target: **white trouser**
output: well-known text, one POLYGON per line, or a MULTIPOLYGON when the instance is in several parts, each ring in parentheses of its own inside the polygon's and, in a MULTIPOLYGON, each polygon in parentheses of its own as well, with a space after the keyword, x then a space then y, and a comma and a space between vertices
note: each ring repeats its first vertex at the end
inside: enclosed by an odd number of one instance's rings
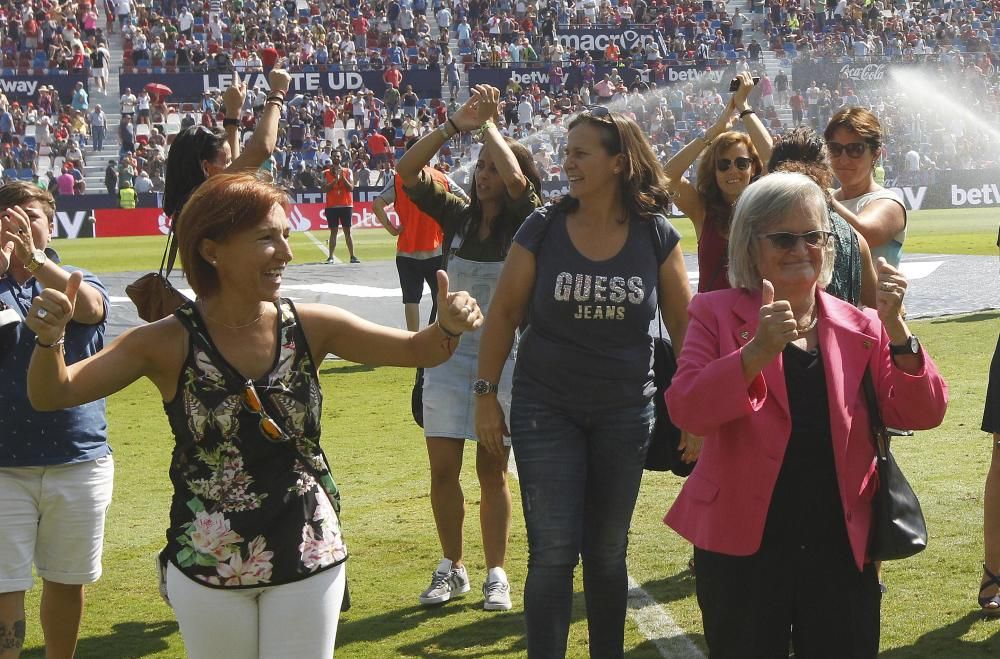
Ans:
POLYGON ((217 659, 224 656, 233 659, 285 659, 289 657, 326 658, 333 656, 340 609, 346 581, 345 564, 340 565, 299 581, 276 586, 244 589, 223 589, 204 586, 184 575, 172 563, 167 566, 167 587, 169 598, 179 624, 187 655, 191 659, 217 659))

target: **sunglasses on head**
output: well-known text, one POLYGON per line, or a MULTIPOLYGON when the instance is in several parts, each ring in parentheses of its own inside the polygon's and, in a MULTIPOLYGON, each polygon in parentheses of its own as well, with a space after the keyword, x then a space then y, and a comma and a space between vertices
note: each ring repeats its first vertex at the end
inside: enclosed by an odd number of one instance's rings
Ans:
POLYGON ((596 119, 608 122, 613 124, 613 120, 611 116, 611 112, 607 106, 599 105, 586 105, 584 108, 584 113, 590 117, 596 119))
POLYGON ((738 157, 733 160, 729 159, 718 159, 716 163, 718 171, 727 172, 734 163, 738 170, 745 171, 751 167, 752 161, 750 158, 744 157, 738 157))
POLYGON ((831 231, 817 230, 799 234, 788 232, 776 232, 759 236, 759 238, 768 240, 773 248, 785 251, 789 251, 796 247, 801 239, 808 248, 821 248, 825 246, 833 235, 831 231))
POLYGON ((855 159, 860 158, 866 151, 869 145, 865 142, 854 142, 846 144, 842 144, 832 141, 827 141, 827 147, 832 158, 840 157, 845 151, 850 158, 855 159))
POLYGON ((251 379, 246 381, 242 394, 242 403, 247 410, 259 416, 259 427, 265 438, 272 442, 277 443, 285 441, 289 438, 281 427, 270 417, 264 409, 262 401, 251 379))

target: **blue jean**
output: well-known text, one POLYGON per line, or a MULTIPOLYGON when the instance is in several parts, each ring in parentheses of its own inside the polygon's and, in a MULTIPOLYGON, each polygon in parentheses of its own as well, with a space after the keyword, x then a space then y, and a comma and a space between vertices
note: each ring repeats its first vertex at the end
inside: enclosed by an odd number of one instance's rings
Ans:
POLYGON ((654 421, 653 403, 599 412, 583 409, 570 410, 554 407, 533 396, 520 395, 516 387, 511 410, 511 439, 521 485, 521 494, 529 546, 528 574, 524 592, 528 655, 532 659, 547 659, 565 656, 571 613, 574 568, 581 556, 591 657, 610 658, 623 657, 627 588, 626 548, 628 534, 654 421))

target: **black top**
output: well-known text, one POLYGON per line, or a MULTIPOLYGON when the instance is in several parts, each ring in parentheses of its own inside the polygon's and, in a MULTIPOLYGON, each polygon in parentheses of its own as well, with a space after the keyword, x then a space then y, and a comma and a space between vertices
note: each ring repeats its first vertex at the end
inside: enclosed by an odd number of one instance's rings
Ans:
POLYGON ((238 588, 278 585, 303 579, 343 562, 347 557, 338 514, 340 496, 320 445, 322 400, 316 368, 292 302, 282 299, 278 304, 277 342, 279 347, 270 371, 253 383, 267 413, 287 435, 283 441, 269 441, 261 430, 261 416, 250 411, 244 402, 242 377, 218 352, 194 303, 189 301, 174 313, 192 336, 175 398, 164 405, 175 440, 169 475, 174 488, 164 556, 186 576, 206 586, 238 588))
POLYGON ((824 367, 819 348, 807 352, 789 343, 783 352, 784 369, 792 428, 784 459, 774 490, 765 528, 763 546, 790 549, 813 548, 850 550, 835 468, 824 367))

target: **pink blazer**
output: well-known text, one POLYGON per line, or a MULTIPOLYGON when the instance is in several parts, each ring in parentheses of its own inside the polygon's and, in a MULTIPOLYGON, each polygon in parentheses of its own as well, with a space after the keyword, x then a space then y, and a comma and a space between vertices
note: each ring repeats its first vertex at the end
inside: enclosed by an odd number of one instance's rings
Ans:
MULTIPOLYGON (((760 292, 732 289, 696 295, 689 306, 690 321, 677 371, 666 397, 671 417, 678 426, 705 439, 698 463, 663 521, 700 549, 738 556, 752 555, 760 549, 768 508, 792 428, 781 354, 747 386, 742 372, 741 349, 754 335, 758 322, 760 292)), ((889 352, 889 340, 874 310, 862 311, 824 292, 818 293, 818 337, 827 380, 831 432, 839 491, 852 552, 859 571, 865 563, 877 475, 862 376, 869 366, 887 426, 919 430, 939 426, 947 408, 947 387, 929 356, 923 352, 923 369, 913 376, 894 367, 889 352)))

